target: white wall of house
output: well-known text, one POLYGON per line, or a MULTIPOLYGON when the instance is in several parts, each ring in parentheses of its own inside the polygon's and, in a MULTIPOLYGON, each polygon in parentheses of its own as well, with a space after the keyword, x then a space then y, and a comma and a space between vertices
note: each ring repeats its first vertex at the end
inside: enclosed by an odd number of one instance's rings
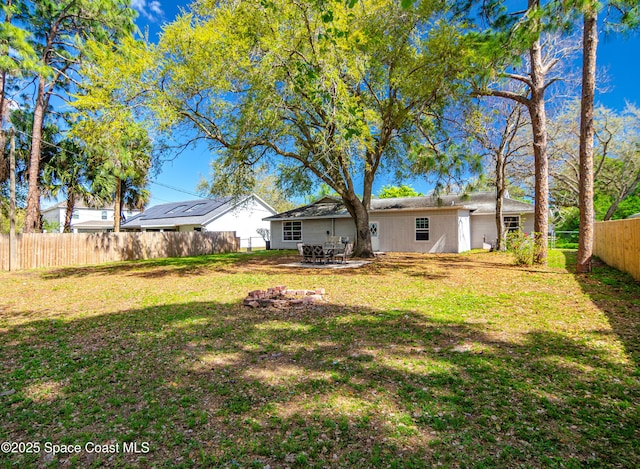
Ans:
POLYGON ((295 220, 290 220, 301 223, 301 240, 284 240, 283 233, 283 221, 271 221, 271 245, 273 249, 296 249, 297 243, 302 242, 310 244, 314 244, 323 243, 327 240, 327 236, 335 236, 348 237, 351 242, 355 241, 356 237, 356 232, 355 225, 351 218, 325 218, 327 219, 295 220))
MULTIPOLYGON (((497 231, 495 218, 495 214, 485 214, 477 215, 471 214, 471 249, 479 249, 483 247, 483 242, 490 243, 494 243, 497 239, 497 231)), ((503 216, 519 216, 523 229, 527 233, 533 233, 534 229, 534 213, 528 213, 524 214, 516 213, 503 213, 503 216)))
POLYGON ((265 248, 265 243, 262 237, 255 231, 259 228, 263 228, 270 229, 270 221, 263 221, 264 218, 274 215, 273 211, 253 197, 246 202, 240 205, 234 210, 225 213, 206 225, 205 228, 208 231, 235 231, 237 237, 241 238, 241 247, 246 248, 249 244, 249 238, 251 238, 251 247, 254 248, 258 247, 265 248))
MULTIPOLYGON (((73 224, 94 221, 108 221, 113 222, 114 218, 114 212, 113 208, 98 209, 88 208, 75 208, 72 217, 71 223, 73 224)), ((42 212, 43 219, 49 222, 59 224, 59 231, 63 233, 66 213, 66 208, 60 207, 55 207, 42 212)), ((126 210, 124 213, 127 219, 140 212, 138 210, 132 211, 126 210)))
POLYGON ((428 253, 451 252, 459 252, 458 239, 458 210, 441 210, 411 211, 387 212, 375 212, 369 216, 379 221, 379 246, 381 251, 392 252, 419 252, 428 253), (428 239, 418 240, 416 225, 417 219, 428 219, 428 239))

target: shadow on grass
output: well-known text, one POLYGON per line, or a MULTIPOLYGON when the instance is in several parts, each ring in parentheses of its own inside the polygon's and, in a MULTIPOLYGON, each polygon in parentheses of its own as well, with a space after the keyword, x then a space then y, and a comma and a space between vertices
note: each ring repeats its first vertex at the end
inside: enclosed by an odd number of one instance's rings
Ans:
MULTIPOLYGON (((300 261, 297 251, 272 250, 247 253, 217 254, 204 256, 130 261, 97 265, 69 267, 49 270, 42 274, 43 279, 79 278, 98 275, 128 275, 143 278, 160 278, 174 275, 185 276, 203 275, 211 272, 234 274, 240 269, 249 269, 255 272, 263 271, 278 274, 310 274, 311 269, 304 267, 292 267, 285 265, 300 261)), ((390 263, 384 258, 373 260, 372 264, 356 269, 313 269, 313 275, 339 275, 346 276, 376 273, 382 275, 390 271, 402 271, 407 274, 428 279, 438 279, 447 276, 441 273, 424 274, 424 263, 431 263, 444 270, 445 260, 437 260, 432 256, 426 254, 423 258, 412 256, 394 256, 390 263)), ((464 268, 470 268, 471 264, 480 267, 481 263, 467 264, 464 268)), ((447 259, 455 257, 450 255, 447 259)))
POLYGON ((592 272, 588 274, 579 274, 575 273, 576 257, 576 251, 564 250, 568 270, 573 273, 581 288, 607 317, 612 329, 624 344, 626 351, 633 359, 636 369, 636 375, 640 377, 640 282, 635 281, 630 275, 608 266, 598 259, 594 259, 592 272))
POLYGON ((208 271, 216 271, 223 272, 247 264, 258 266, 272 266, 277 265, 287 259, 295 259, 294 251, 259 251, 224 254, 217 254, 201 256, 154 259, 134 261, 127 261, 97 265, 77 266, 48 270, 42 277, 46 279, 53 279, 99 275, 121 275, 127 273, 131 275, 146 278, 156 278, 173 275, 198 275, 208 271))
POLYGON ((0 334, 2 386, 16 392, 2 397, 0 440, 53 442, 59 444, 150 442, 149 454, 91 454, 84 451, 52 457, 44 454, 0 455, 0 461, 22 465, 73 464, 81 466, 258 467, 367 467, 498 466, 503 467, 602 466, 637 467, 640 461, 637 438, 639 380, 629 378, 627 368, 611 358, 605 350, 551 331, 530 332, 517 341, 503 340, 482 324, 447 323, 405 310, 386 311, 329 305, 308 309, 252 310, 233 304, 195 302, 134 310, 69 321, 41 320, 6 329, 0 334))
MULTIPOLYGON (((290 267, 285 265, 300 261, 296 251, 278 250, 208 255, 204 256, 130 261, 97 265, 68 267, 48 270, 41 274, 43 279, 79 278, 100 275, 108 276, 127 275, 142 278, 160 278, 174 275, 183 276, 198 276, 213 272, 233 274, 243 269, 258 272, 281 274, 311 274, 310 269, 303 267, 290 267)), ((509 256, 503 253, 474 252, 472 256, 456 254, 423 254, 411 253, 406 255, 395 253, 380 256, 370 264, 356 269, 313 269, 313 275, 359 276, 372 274, 382 276, 389 273, 400 272, 404 275, 431 280, 443 279, 455 275, 457 271, 479 270, 479 275, 493 268, 518 272, 526 271, 536 273, 567 275, 565 271, 551 271, 547 269, 534 269, 513 265, 509 256)))

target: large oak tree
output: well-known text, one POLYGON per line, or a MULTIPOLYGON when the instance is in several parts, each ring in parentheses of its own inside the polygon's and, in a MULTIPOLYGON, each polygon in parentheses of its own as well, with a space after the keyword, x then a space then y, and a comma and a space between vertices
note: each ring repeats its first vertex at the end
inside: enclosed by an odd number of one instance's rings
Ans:
MULTIPOLYGON (((463 74, 473 60, 462 33, 463 24, 458 22, 443 0, 417 1, 412 8, 404 9, 394 0, 299 2, 291 0, 245 1, 202 1, 166 27, 157 47, 152 50, 154 69, 139 76, 138 85, 127 84, 137 98, 154 108, 156 123, 168 130, 183 130, 209 142, 216 156, 213 191, 230 194, 250 191, 258 173, 266 165, 278 174, 285 187, 302 192, 319 183, 324 183, 339 195, 357 225, 356 255, 373 256, 367 216, 375 177, 382 169, 410 166, 411 160, 431 157, 424 142, 435 117, 458 90, 463 74)), ((103 85, 108 81, 105 70, 103 85)))

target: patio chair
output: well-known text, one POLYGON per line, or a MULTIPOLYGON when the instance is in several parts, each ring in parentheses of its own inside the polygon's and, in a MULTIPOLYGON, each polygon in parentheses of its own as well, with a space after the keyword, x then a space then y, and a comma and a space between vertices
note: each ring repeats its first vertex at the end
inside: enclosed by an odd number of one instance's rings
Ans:
POLYGON ((319 262, 324 263, 325 261, 325 255, 323 247, 323 245, 311 245, 307 247, 309 247, 311 252, 312 262, 316 263, 319 262))
POLYGON ((335 262, 335 254, 341 251, 344 247, 342 243, 336 242, 325 242, 323 245, 323 249, 326 262, 332 263, 335 262))
POLYGON ((353 251, 353 243, 347 243, 344 247, 344 251, 334 253, 334 258, 337 263, 338 259, 341 259, 341 263, 348 263, 347 258, 350 257, 353 251))
POLYGON ((311 246, 307 245, 303 243, 297 243, 297 246, 298 252, 301 258, 303 263, 308 263, 312 262, 312 253, 311 246))

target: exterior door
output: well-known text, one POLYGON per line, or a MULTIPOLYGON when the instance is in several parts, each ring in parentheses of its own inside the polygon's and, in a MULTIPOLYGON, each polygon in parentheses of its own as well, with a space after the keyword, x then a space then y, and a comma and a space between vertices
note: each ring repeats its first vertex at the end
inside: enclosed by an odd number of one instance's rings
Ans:
POLYGON ((372 249, 374 252, 379 251, 379 223, 376 221, 370 221, 369 226, 371 237, 372 249))

